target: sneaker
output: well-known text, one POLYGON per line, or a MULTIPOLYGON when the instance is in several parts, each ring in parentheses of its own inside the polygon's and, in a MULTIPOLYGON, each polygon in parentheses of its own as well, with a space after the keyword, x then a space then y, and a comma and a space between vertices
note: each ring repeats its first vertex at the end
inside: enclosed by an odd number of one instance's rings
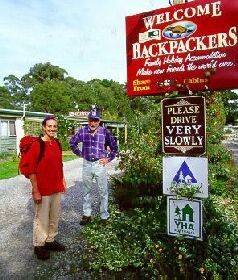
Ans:
POLYGON ((86 216, 84 214, 80 222, 80 225, 85 225, 91 222, 91 216, 86 216))
POLYGON ((45 246, 35 246, 34 249, 34 253, 36 254, 37 258, 42 260, 46 260, 50 258, 50 255, 49 251, 45 249, 45 246))
POLYGON ((45 242, 45 246, 44 246, 46 250, 55 251, 64 251, 66 250, 65 246, 56 241, 52 241, 54 242, 45 242))

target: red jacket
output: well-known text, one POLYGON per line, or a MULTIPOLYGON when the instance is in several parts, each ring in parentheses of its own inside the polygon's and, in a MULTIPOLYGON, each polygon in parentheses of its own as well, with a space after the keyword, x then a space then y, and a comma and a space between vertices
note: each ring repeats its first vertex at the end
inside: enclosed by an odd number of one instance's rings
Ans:
POLYGON ((63 181, 63 171, 62 152, 56 140, 51 141, 44 141, 45 146, 43 158, 38 162, 38 159, 40 151, 40 145, 38 141, 34 142, 29 152, 28 151, 29 157, 29 168, 30 174, 36 174, 37 184, 39 192, 42 196, 46 196, 50 195, 54 193, 61 192, 64 190, 63 181))

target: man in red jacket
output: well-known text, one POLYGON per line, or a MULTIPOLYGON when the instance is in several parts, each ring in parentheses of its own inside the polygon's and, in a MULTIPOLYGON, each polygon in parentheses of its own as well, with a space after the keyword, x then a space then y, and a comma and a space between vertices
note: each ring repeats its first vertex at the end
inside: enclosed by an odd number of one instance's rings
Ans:
POLYGON ((54 137, 55 137, 57 131, 58 123, 54 116, 48 116, 43 120, 42 124, 44 135, 42 139, 44 142, 44 154, 40 161, 37 160, 40 152, 40 145, 39 141, 34 142, 29 152, 29 167, 30 173, 29 178, 32 185, 32 197, 34 201, 35 213, 33 227, 33 240, 34 252, 38 259, 46 260, 50 258, 49 250, 58 251, 65 251, 65 247, 55 240, 55 238, 58 232, 58 224, 61 200, 61 193, 66 192, 66 185, 63 173, 62 152, 57 142, 54 137))

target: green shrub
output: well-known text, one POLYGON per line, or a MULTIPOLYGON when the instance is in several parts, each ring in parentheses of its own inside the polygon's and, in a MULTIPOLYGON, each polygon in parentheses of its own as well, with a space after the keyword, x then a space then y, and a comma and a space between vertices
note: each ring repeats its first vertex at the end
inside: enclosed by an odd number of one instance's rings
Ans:
POLYGON ((214 196, 207 200, 204 206, 205 219, 204 222, 204 241, 198 241, 181 237, 172 237, 167 235, 166 228, 166 203, 164 197, 160 197, 154 198, 154 208, 149 210, 144 208, 135 208, 132 210, 122 212, 113 205, 110 208, 111 215, 110 220, 106 226, 100 226, 100 222, 98 218, 91 224, 83 229, 83 234, 87 241, 88 246, 85 250, 85 263, 90 263, 90 269, 97 271, 104 269, 115 272, 123 270, 129 267, 135 272, 139 271, 141 279, 158 279, 158 275, 168 276, 170 280, 180 276, 183 279, 215 279, 216 275, 220 275, 225 279, 236 279, 238 276, 238 226, 237 213, 233 206, 233 201, 214 196), (89 258, 88 252, 89 248, 91 253, 89 258))
POLYGON ((111 183, 115 200, 119 204, 121 209, 127 209, 139 206, 141 199, 146 196, 149 197, 153 197, 162 194, 162 158, 159 156, 155 157, 155 152, 152 150, 149 154, 147 151, 143 151, 143 147, 144 149, 149 150, 147 146, 142 145, 138 145, 138 147, 134 146, 132 151, 129 153, 120 153, 120 169, 124 171, 122 176, 113 176, 111 179, 111 183))
POLYGON ((62 145, 62 149, 65 151, 70 150, 69 143, 70 134, 74 129, 74 128, 79 126, 79 123, 75 121, 72 121, 67 119, 63 116, 61 115, 57 115, 58 123, 59 121, 57 137, 59 138, 62 145))
POLYGON ((219 143, 220 144, 208 144, 207 149, 208 159, 209 163, 213 164, 222 163, 222 164, 224 163, 231 162, 232 160, 232 156, 231 152, 227 150, 227 148, 223 145, 219 143))
MULTIPOLYGON (((222 102, 222 94, 215 92, 206 97, 207 109, 207 155, 209 163, 209 198, 204 200, 203 212, 204 216, 203 231, 204 241, 199 241, 192 239, 188 239, 182 236, 172 237, 167 235, 166 196, 161 196, 162 186, 162 160, 160 138, 159 133, 161 129, 152 117, 156 116, 154 109, 148 112, 149 117, 137 115, 138 124, 134 124, 126 150, 120 154, 120 167, 122 171, 121 176, 112 177, 113 194, 115 203, 110 210, 112 214, 107 226, 101 227, 97 219, 82 231, 88 242, 85 261, 89 263, 89 268, 98 271, 102 269, 116 272, 130 268, 134 270, 139 279, 158 279, 162 276, 169 279, 199 279, 204 280, 209 279, 213 280, 224 279, 229 280, 238 279, 238 170, 234 165, 231 155, 221 143, 225 121, 225 114, 222 102), (87 252, 90 248, 91 254, 89 260, 87 252), (142 118, 142 122, 138 121, 142 118)), ((187 196, 193 195, 184 193, 187 196)))
POLYGON ((210 274, 217 273, 223 277, 223 279, 236 279, 238 276, 238 213, 234 206, 238 201, 234 201, 228 197, 224 198, 217 196, 212 196, 205 201, 205 227, 206 241, 207 245, 206 252, 207 255, 204 261, 204 266, 206 270, 208 275, 210 274))

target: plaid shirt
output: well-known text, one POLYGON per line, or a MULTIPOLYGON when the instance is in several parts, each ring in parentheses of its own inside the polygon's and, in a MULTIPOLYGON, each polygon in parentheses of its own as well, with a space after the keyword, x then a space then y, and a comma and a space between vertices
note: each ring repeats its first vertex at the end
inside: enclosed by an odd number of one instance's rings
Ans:
POLYGON ((114 159, 118 151, 118 147, 117 143, 115 139, 112 135, 106 128, 99 126, 95 134, 90 133, 89 125, 79 129, 77 133, 71 137, 69 144, 72 150, 76 155, 81 156, 85 159, 90 161, 94 161, 102 158, 106 158, 110 161, 114 159), (111 150, 109 154, 106 149, 107 146, 109 146, 111 150), (77 144, 82 143, 82 149, 79 148, 77 144))

